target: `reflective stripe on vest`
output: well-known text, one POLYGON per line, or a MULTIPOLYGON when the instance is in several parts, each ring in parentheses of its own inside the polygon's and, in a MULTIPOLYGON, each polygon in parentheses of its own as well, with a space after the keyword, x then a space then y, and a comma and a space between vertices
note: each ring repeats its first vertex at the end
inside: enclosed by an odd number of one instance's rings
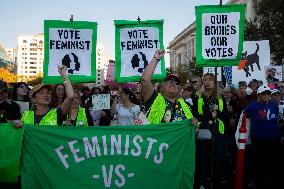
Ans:
MULTIPOLYGON (((204 102, 202 97, 200 96, 202 95, 199 95, 198 102, 198 111, 199 115, 203 115, 203 108, 204 102)), ((220 111, 221 112, 222 112, 224 107, 224 103, 222 99, 223 98, 218 98, 218 105, 219 103, 218 108, 220 111)))
POLYGON ((88 123, 86 115, 85 108, 83 108, 79 107, 79 110, 77 115, 76 126, 88 126, 88 123))
MULTIPOLYGON (((149 121, 153 124, 157 124, 161 123, 162 120, 164 116, 166 108, 166 101, 164 97, 159 93, 158 94, 153 103, 151 107, 150 106, 150 111, 148 116, 147 117, 149 121)), ((193 118, 193 116, 188 106, 184 101, 183 99, 179 98, 178 101, 180 104, 185 115, 187 119, 189 119, 193 118)))
MULTIPOLYGON (((202 95, 199 95, 198 100, 198 113, 199 115, 203 115, 203 108, 204 102, 202 97, 200 96, 202 95)), ((224 131, 225 129, 223 121, 221 121, 221 120, 217 118, 219 128, 218 126, 218 128, 220 133, 223 134, 224 134, 224 131)), ((223 98, 218 98, 218 108, 220 111, 221 112, 223 111, 224 107, 224 103, 222 99, 223 98)), ((200 121, 199 124, 197 125, 200 125, 200 121)))
MULTIPOLYGON (((55 109, 51 109, 41 120, 39 124, 40 125, 48 125, 57 126, 57 110, 55 109)), ((23 111, 22 119, 21 119, 23 124, 30 124, 34 125, 35 124, 34 121, 35 114, 34 116, 34 111, 25 111, 24 113, 23 111)))

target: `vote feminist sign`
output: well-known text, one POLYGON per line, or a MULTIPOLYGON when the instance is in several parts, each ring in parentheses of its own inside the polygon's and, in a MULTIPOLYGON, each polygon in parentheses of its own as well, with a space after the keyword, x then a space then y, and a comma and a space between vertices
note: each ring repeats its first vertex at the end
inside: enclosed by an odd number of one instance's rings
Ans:
MULTIPOLYGON (((212 6, 202 6, 196 8, 197 20, 197 59, 197 63, 204 64, 208 61, 212 64, 216 64, 224 66, 223 62, 227 64, 232 65, 232 61, 233 61, 239 58, 242 46, 243 40, 243 26, 240 25, 243 21, 244 18, 241 11, 239 6, 235 7, 230 5, 221 8, 217 6, 219 8, 212 9, 212 6)), ((242 4, 241 7, 245 7, 242 4)))
MULTIPOLYGON (((115 21, 116 33, 116 59, 115 80, 120 83, 132 81, 139 81, 144 70, 151 61, 154 55, 156 50, 163 48, 163 20, 154 21, 156 20, 142 21, 139 23, 136 21, 120 21, 115 21)), ((153 76, 155 80, 156 79, 162 78, 165 73, 164 64, 164 60, 162 59, 157 66, 153 76)))
POLYGON ((45 24, 45 46, 44 69, 44 75, 43 79, 44 83, 54 84, 63 83, 62 79, 59 75, 57 70, 57 66, 62 65, 66 66, 68 76, 72 83, 85 82, 94 82, 96 73, 96 43, 97 23, 93 22, 71 22, 52 20, 46 20, 44 24, 45 24))

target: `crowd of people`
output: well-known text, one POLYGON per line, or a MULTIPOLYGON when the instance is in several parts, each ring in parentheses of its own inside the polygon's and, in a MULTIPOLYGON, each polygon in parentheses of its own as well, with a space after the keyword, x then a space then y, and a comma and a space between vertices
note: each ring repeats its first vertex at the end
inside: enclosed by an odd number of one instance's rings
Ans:
POLYGON ((152 76, 157 65, 166 52, 162 50, 158 50, 153 58, 142 74, 141 82, 135 88, 121 87, 112 89, 108 86, 90 88, 83 85, 72 85, 66 74, 66 66, 58 67, 58 71, 65 83, 53 86, 41 84, 31 87, 23 82, 16 83, 11 92, 6 82, 0 80, 0 123, 12 122, 15 128, 20 128, 24 124, 62 126, 86 126, 135 125, 135 120, 140 112, 144 112, 147 116, 148 121, 152 124, 158 124, 188 119, 192 120, 190 126, 196 127, 196 140, 195 179, 194 188, 214 188, 218 189, 225 188, 232 188, 232 179, 234 175, 237 149, 235 135, 241 114, 245 114, 250 121, 250 136, 251 142, 246 145, 245 188, 271 188, 281 185, 283 174, 283 160, 284 156, 283 137, 284 82, 276 82, 273 89, 263 85, 261 81, 253 80, 248 83, 244 81, 239 82, 237 86, 228 86, 224 88, 217 85, 214 74, 208 73, 201 77, 191 76, 190 82, 183 86, 179 77, 174 74, 167 75, 163 82, 152 84, 152 76), (111 94, 110 109, 96 110, 92 109, 92 95, 111 94))

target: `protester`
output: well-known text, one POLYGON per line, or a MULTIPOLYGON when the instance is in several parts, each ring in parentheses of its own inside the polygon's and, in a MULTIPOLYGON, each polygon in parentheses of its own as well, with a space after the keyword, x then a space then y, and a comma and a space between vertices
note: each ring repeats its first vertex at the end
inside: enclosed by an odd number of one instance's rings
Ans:
POLYGON ((29 90, 28 85, 24 82, 19 82, 17 83, 16 83, 13 89, 12 96, 12 100, 15 101, 20 101, 29 102, 29 95, 28 97, 29 90))
MULTIPOLYGON (((91 117, 92 115, 93 122, 95 126, 109 126, 111 122, 112 118, 111 112, 110 109, 106 109, 98 110, 93 109, 90 111, 91 117)), ((109 96, 111 92, 109 88, 108 87, 104 87, 104 90, 103 90, 97 95, 102 94, 109 94, 109 96)))
POLYGON ((266 77, 267 83, 274 83, 272 84, 279 82, 279 79, 276 78, 276 69, 274 68, 270 68, 266 70, 266 77))
POLYGON ((284 82, 282 81, 283 82, 279 82, 277 88, 279 89, 280 93, 281 102, 282 101, 284 101, 284 82))
POLYGON ((280 91, 277 89, 273 89, 271 92, 271 100, 277 104, 279 108, 279 120, 283 120, 284 119, 283 114, 284 106, 284 102, 282 101, 281 100, 280 95, 280 91))
POLYGON ((192 76, 191 79, 190 83, 192 84, 195 90, 197 95, 199 95, 201 90, 202 84, 202 79, 200 77, 196 76, 192 76))
POLYGON ((81 89, 81 94, 82 92, 81 99, 81 106, 85 108, 89 108, 91 100, 90 90, 88 86, 83 86, 81 89))
POLYGON ((138 101, 134 93, 129 88, 125 87, 119 90, 117 95, 113 102, 112 106, 111 107, 111 113, 114 115, 116 115, 117 121, 116 125, 124 125, 122 126, 129 125, 134 125, 134 123, 135 119, 140 111, 141 110, 139 104, 138 106, 138 101))
POLYGON ((20 119, 21 117, 20 109, 19 105, 8 98, 8 89, 6 81, 0 80, 0 123, 6 123, 11 122, 16 128, 21 127, 20 119))
POLYGON ((74 91, 74 97, 72 98, 70 110, 67 115, 67 119, 65 123, 66 125, 71 126, 92 126, 94 125, 91 114, 90 114, 89 110, 84 108, 80 107, 81 97, 79 91, 75 90, 74 91))
POLYGON ((257 189, 262 188, 278 188, 275 186, 279 186, 279 182, 280 148, 281 143, 280 142, 281 133, 278 124, 279 109, 276 103, 275 103, 270 100, 271 94, 271 89, 267 86, 260 86, 257 90, 257 94, 258 100, 249 104, 245 111, 246 117, 251 120, 251 131, 250 135, 251 139, 251 144, 253 155, 254 166, 253 169, 255 177, 255 186, 257 189))
POLYGON ((68 113, 70 106, 71 101, 74 95, 73 89, 70 80, 67 78, 66 73, 66 67, 64 66, 59 67, 58 65, 58 70, 59 74, 63 77, 64 83, 65 88, 67 97, 66 98, 60 107, 56 109, 54 108, 50 109, 51 97, 51 90, 52 90, 50 85, 39 84, 32 89, 32 100, 34 103, 34 110, 30 111, 26 111, 23 113, 22 120, 23 124, 44 125, 61 125, 63 122, 63 116, 64 116, 68 113))
POLYGON ((29 109, 31 106, 29 95, 29 92, 30 90, 28 86, 25 82, 19 82, 14 85, 14 86, 12 94, 12 100, 17 103, 20 107, 20 112, 23 113, 25 111, 29 110, 29 109))
POLYGON ((196 142, 196 157, 195 188, 205 187, 205 188, 209 187, 208 179, 209 177, 213 184, 213 188, 226 188, 225 175, 225 168, 224 164, 225 160, 225 135, 227 122, 226 124, 227 116, 227 107, 224 99, 221 95, 221 93, 216 86, 215 82, 215 78, 214 74, 210 73, 206 73, 203 77, 203 83, 201 93, 193 104, 197 110, 197 118, 199 122, 198 132, 196 142))
POLYGON ((162 123, 180 121, 178 120, 192 119, 193 126, 197 123, 197 119, 193 119, 193 116, 189 107, 183 99, 178 97, 181 89, 181 81, 177 75, 171 74, 166 77, 162 86, 162 94, 155 91, 153 85, 151 81, 152 80, 152 76, 160 59, 164 56, 165 52, 164 50, 158 50, 151 61, 145 69, 142 74, 141 91, 142 96, 145 103, 146 111, 148 112, 147 117, 149 121, 153 124, 157 124, 162 123))
POLYGON ((59 85, 55 85, 52 91, 51 102, 51 108, 59 108, 62 104, 64 101, 66 97, 66 95, 65 86, 62 84, 57 84, 59 85))
POLYGON ((183 91, 182 96, 184 100, 188 103, 189 103, 190 106, 193 106, 193 100, 191 100, 195 97, 196 93, 196 92, 193 86, 191 85, 183 89, 183 91))

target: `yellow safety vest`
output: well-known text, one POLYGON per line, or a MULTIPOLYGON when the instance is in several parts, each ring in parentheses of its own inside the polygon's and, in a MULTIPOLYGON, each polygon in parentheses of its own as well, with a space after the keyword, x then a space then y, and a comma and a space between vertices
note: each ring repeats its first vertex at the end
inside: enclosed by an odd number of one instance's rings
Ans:
MULTIPOLYGON (((202 95, 199 95, 198 100, 198 113, 199 115, 203 115, 203 110, 204 102, 202 97, 200 96, 202 95)), ((224 131, 225 127, 223 121, 221 121, 221 120, 217 118, 218 123, 219 127, 217 128, 219 128, 219 132, 222 134, 224 134, 224 131)), ((224 103, 222 99, 223 98, 218 98, 218 108, 220 111, 221 112, 223 111, 224 107, 224 103)))
MULTIPOLYGON (((166 102, 164 97, 159 93, 158 94, 153 103, 151 107, 150 106, 150 111, 148 116, 147 117, 151 124, 157 124, 161 123, 162 120, 165 113, 166 107, 166 102)), ((179 97, 178 101, 181 105, 182 109, 185 114, 186 118, 189 119, 193 118, 193 116, 188 106, 181 97, 180 99, 179 97)))
MULTIPOLYGON (((39 124, 40 125, 48 125, 57 126, 57 109, 51 109, 41 120, 39 124)), ((21 120, 23 124, 35 124, 34 122, 35 112, 33 111, 26 111, 24 112, 23 113, 22 118, 21 120)))
POLYGON ((79 110, 77 115, 76 126, 88 126, 88 123, 86 115, 85 108, 83 108, 79 107, 79 110))

